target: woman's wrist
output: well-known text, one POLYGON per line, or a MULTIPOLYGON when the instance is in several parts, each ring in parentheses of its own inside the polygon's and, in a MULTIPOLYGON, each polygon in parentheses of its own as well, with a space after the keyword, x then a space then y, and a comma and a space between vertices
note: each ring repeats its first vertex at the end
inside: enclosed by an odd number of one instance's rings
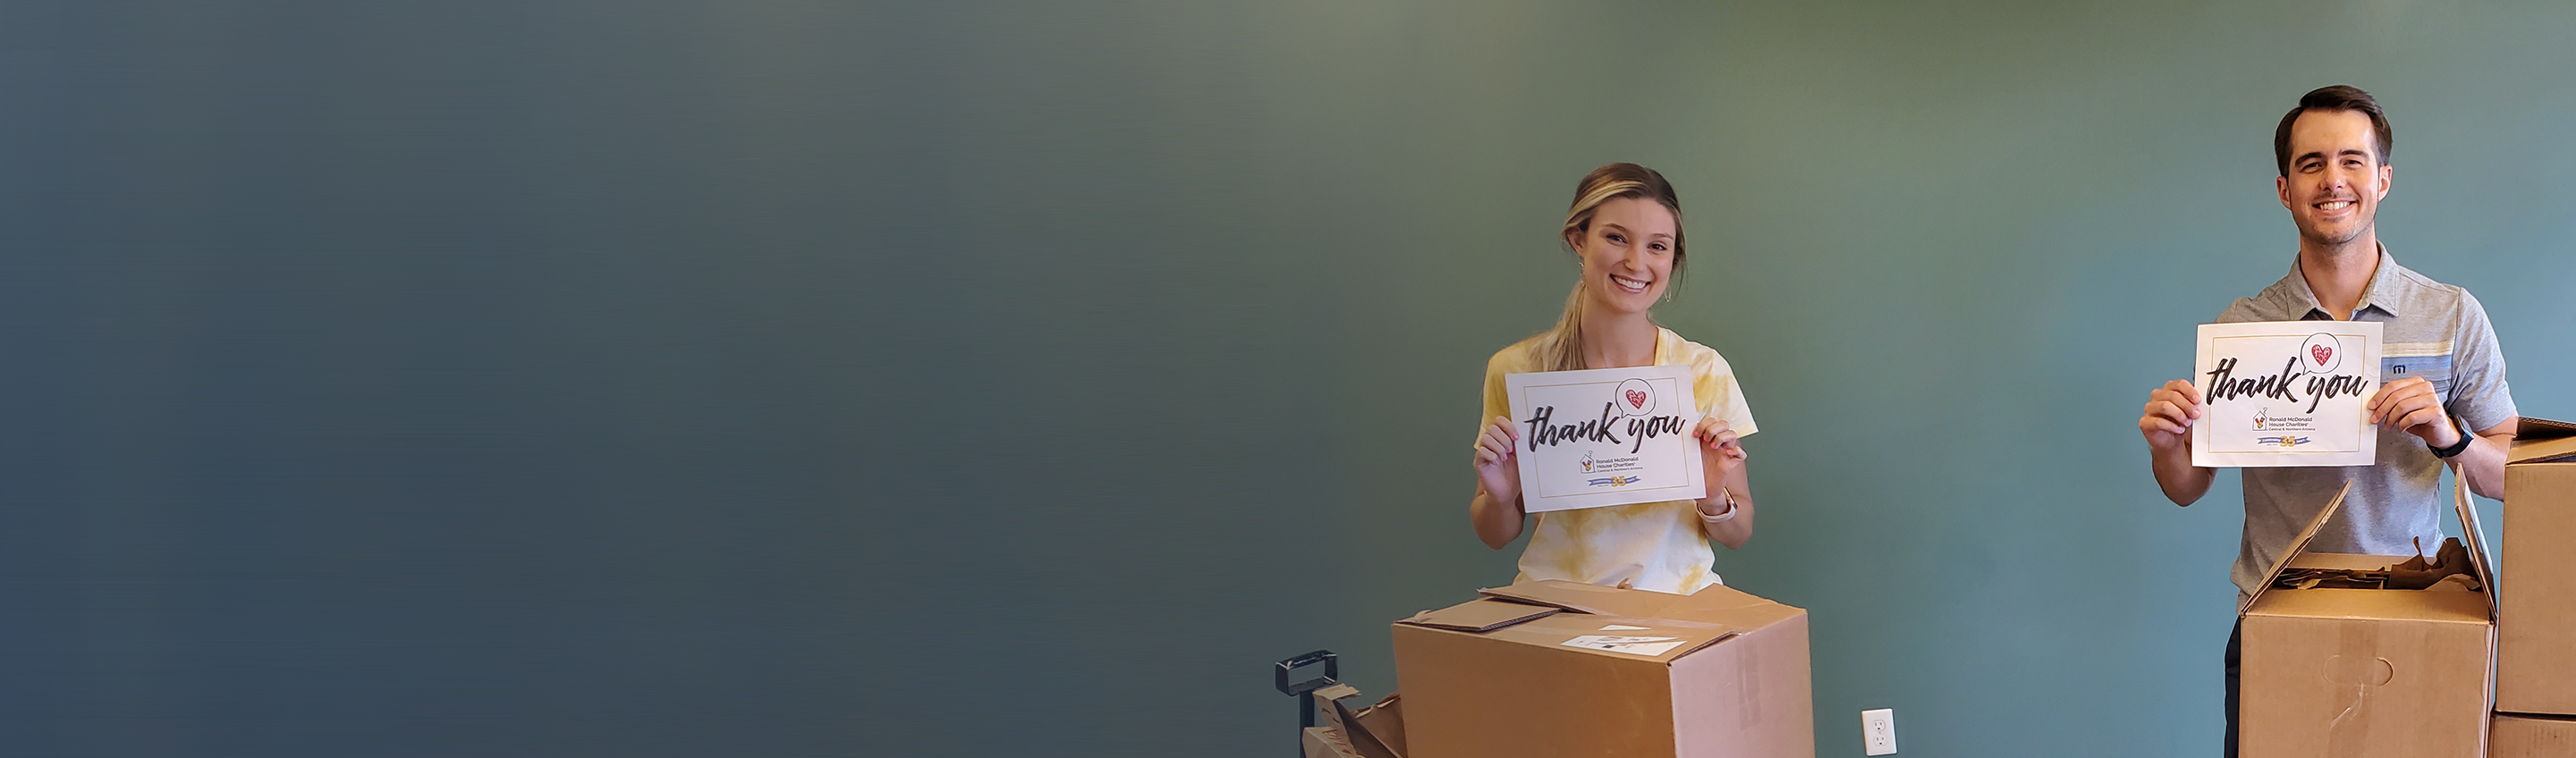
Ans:
POLYGON ((1731 520, 1737 513, 1737 503, 1729 489, 1721 486, 1717 496, 1706 498, 1696 504, 1699 517, 1704 521, 1710 523, 1721 523, 1731 520), (1722 504, 1721 512, 1712 514, 1708 510, 1712 504, 1722 504))

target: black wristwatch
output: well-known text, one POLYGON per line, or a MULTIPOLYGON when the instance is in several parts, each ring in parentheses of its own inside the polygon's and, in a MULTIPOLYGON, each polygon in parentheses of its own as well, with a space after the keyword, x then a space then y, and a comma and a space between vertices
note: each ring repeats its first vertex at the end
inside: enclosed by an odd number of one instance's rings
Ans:
POLYGON ((2456 420, 2446 415, 2445 420, 2453 422, 2454 428, 2460 433, 2460 439, 2450 447, 2433 447, 2428 444, 2428 450, 2438 458, 2446 459, 2454 457, 2465 451, 2474 440, 2474 436, 2465 429, 2459 426, 2456 420))

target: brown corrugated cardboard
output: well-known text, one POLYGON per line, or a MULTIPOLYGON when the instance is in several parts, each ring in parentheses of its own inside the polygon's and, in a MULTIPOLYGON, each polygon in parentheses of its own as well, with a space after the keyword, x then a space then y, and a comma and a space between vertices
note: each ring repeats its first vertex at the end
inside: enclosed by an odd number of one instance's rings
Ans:
POLYGON ((2534 418, 2523 418, 2518 421, 2517 435, 2508 455, 2508 464, 2568 459, 2576 456, 2576 423, 2534 418))
POLYGON ((1342 733, 1335 731, 1330 727, 1312 726, 1306 728, 1306 758, 1361 758, 1359 749, 1351 747, 1351 741, 1342 737, 1342 733))
POLYGON ((2576 719, 2522 716, 2498 713, 2491 728, 2489 758, 2576 758, 2576 719))
POLYGON ((1398 673, 1403 685, 1408 758, 1507 758, 1511 756, 1654 756, 1795 758, 1815 754, 1806 612, 1718 585, 1688 596, 1549 580, 1486 590, 1488 598, 1416 615, 1393 626, 1398 673), (1563 609, 1507 624, 1485 626, 1478 619, 1511 615, 1493 604, 1563 609))
POLYGON ((1310 693, 1316 699, 1318 711, 1323 714, 1324 726, 1345 742, 1362 758, 1405 758, 1405 738, 1399 694, 1392 694, 1372 705, 1367 705, 1356 688, 1346 684, 1336 684, 1310 693))
POLYGON ((2476 539, 2474 512, 2463 499, 2453 505, 2469 536, 2466 547, 2478 579, 2476 591, 2451 582, 2424 590, 2274 587, 2270 580, 2293 568, 2376 569, 2402 563, 2408 556, 2355 556, 2304 552, 2317 530, 2341 507, 2346 493, 2336 495, 2274 566, 2266 584, 2250 597, 2242 614, 2242 676, 2239 721, 2241 754, 2266 757, 2405 758, 2482 755, 2486 742, 2493 664, 2493 588, 2482 542, 2476 539))
POLYGON ((1439 628, 1480 632, 1520 623, 1560 612, 1558 608, 1488 599, 1481 599, 1435 611, 1423 611, 1405 622, 1439 628))
POLYGON ((2505 565, 2499 568, 2499 642, 2496 710, 2537 714, 2576 715, 2576 549, 2576 475, 2576 424, 2524 418, 2508 458, 2501 528, 2505 565))

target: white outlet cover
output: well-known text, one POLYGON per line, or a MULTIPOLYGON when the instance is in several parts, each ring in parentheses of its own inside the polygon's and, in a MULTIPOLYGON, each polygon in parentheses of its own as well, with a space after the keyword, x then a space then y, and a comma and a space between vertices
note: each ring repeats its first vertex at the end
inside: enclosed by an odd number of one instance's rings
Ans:
POLYGON ((1897 753, 1892 709, 1875 709, 1862 711, 1865 756, 1891 755, 1897 753))

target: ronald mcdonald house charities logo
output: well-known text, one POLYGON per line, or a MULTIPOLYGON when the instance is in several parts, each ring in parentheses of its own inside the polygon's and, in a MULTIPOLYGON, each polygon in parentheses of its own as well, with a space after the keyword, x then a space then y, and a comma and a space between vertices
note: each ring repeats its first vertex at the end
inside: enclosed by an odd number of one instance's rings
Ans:
MULTIPOLYGON (((2289 428, 2294 425, 2300 429, 2313 429, 2313 417, 2289 417, 2284 419, 2282 425, 2274 425, 2269 418, 2270 409, 2266 407, 2257 410, 2252 422, 2252 431, 2266 431, 2268 426, 2276 430, 2289 428)), ((2286 435, 2259 436, 2256 441, 2260 444, 2289 448, 2310 442, 2309 437, 2286 435)))

